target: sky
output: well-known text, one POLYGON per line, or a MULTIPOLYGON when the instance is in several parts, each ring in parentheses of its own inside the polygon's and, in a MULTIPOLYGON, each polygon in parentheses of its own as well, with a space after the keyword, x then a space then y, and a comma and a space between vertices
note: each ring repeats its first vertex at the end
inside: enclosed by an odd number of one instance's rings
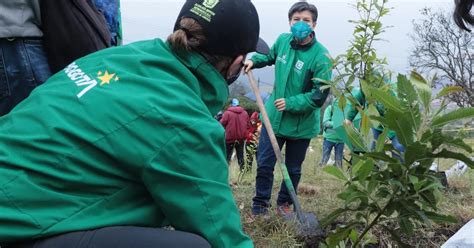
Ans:
MULTIPOLYGON (((383 41, 377 42, 376 47, 379 55, 388 59, 389 64, 388 68, 397 73, 405 73, 410 70, 408 63, 408 58, 413 45, 409 35, 412 31, 412 21, 421 18, 420 9, 427 7, 452 12, 454 0, 389 0, 388 7, 392 7, 390 14, 382 20, 384 25, 391 26, 382 37, 383 41)), ((184 0, 121 0, 124 42, 128 43, 140 40, 158 38, 165 39, 172 31, 173 26, 184 0)), ((322 43, 329 51, 334 58, 348 49, 352 37, 353 25, 347 20, 359 18, 354 8, 349 5, 356 0, 312 0, 308 2, 315 4, 319 12, 318 22, 315 30, 318 41, 322 43)), ((273 44, 279 34, 289 31, 287 12, 290 7, 295 1, 285 0, 252 0, 260 16, 260 35, 269 45, 273 44)), ((271 74, 267 69, 266 73, 262 73, 263 80, 272 81, 271 74)))

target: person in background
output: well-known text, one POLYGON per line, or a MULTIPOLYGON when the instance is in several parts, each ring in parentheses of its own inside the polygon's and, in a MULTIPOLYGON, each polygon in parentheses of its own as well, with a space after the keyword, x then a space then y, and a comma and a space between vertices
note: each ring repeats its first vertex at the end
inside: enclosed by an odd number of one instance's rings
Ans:
POLYGON ((225 130, 226 150, 227 157, 227 161, 229 164, 235 148, 237 156, 240 170, 244 172, 244 149, 245 141, 247 134, 247 130, 249 121, 249 117, 247 112, 239 105, 238 99, 234 98, 231 102, 231 106, 225 111, 220 122, 224 126, 225 130))
POLYGON ((223 115, 223 111, 219 111, 214 117, 217 121, 220 121, 221 120, 223 115))
POLYGON ((228 169, 225 157, 223 127, 212 117, 223 107, 228 97, 228 87, 241 73, 246 54, 253 51, 268 52, 268 48, 259 38, 259 21, 256 9, 249 0, 228 1, 186 0, 179 14, 172 33, 165 42, 159 39, 143 41, 102 50, 76 60, 33 91, 31 95, 11 112, 0 118, 0 241, 2 248, 19 247, 26 248, 93 247, 114 248, 137 247, 226 247, 253 248, 252 240, 243 232, 239 212, 228 183, 228 169))
POLYGON ((103 15, 107 23, 107 26, 110 33, 111 43, 112 46, 122 45, 121 19, 120 4, 120 0, 93 0, 96 7, 103 15))
POLYGON ((344 142, 339 136, 334 128, 333 121, 333 116, 335 108, 337 108, 336 101, 332 101, 326 108, 324 112, 323 123, 323 135, 324 139, 322 148, 323 154, 320 164, 320 166, 326 165, 329 160, 332 149, 334 148, 335 158, 335 164, 337 167, 342 168, 342 164, 344 149, 344 142))
POLYGON ((50 67, 52 72, 55 73, 63 69, 75 60, 92 53, 121 43, 120 20, 119 0, 72 0, 68 1, 46 0, 41 0, 40 4, 41 10, 41 16, 43 24, 44 40, 45 49, 50 67))
POLYGON ((258 141, 260 134, 262 124, 260 119, 259 118, 259 113, 257 112, 253 112, 250 118, 250 121, 249 126, 247 131, 247 135, 245 148, 246 152, 246 166, 245 171, 250 171, 251 170, 254 158, 257 151, 258 143, 258 141))
MULTIPOLYGON (((315 31, 318 14, 317 7, 307 2, 297 2, 289 9, 288 16, 291 33, 281 34, 271 49, 268 55, 261 55, 257 54, 245 62, 245 71, 247 72, 253 68, 260 68, 271 65, 275 65, 275 77, 274 90, 265 105, 280 148, 286 145, 285 162, 292 182, 296 191, 301 177, 301 166, 303 162, 311 139, 320 133, 319 127, 320 109, 326 100, 329 90, 321 90, 320 87, 324 84, 322 80, 330 80, 332 64, 327 50, 316 38, 315 31)), ((253 201, 252 211, 254 215, 266 214, 269 208, 274 176, 273 173, 276 161, 275 154, 265 127, 263 127, 260 137, 257 154, 256 192, 253 201)), ((283 215, 290 214, 292 202, 288 190, 282 181, 277 201, 277 212, 283 215)))
POLYGON ((43 34, 40 7, 40 0, 16 0, 14 1, 0 1, 0 106, 0 116, 7 114, 19 103, 28 96, 33 89, 47 80, 50 76, 51 72, 43 44, 43 34))
MULTIPOLYGON (((392 130, 389 130, 387 136, 391 141, 392 145, 398 153, 392 153, 393 156, 403 162, 404 151, 405 153, 405 148, 399 141, 396 135, 396 132, 392 130)), ((365 110, 368 106, 365 95, 360 88, 356 88, 351 92, 354 97, 365 110)), ((344 121, 346 125, 352 125, 352 121, 354 120, 358 113, 357 107, 353 106, 344 114, 346 115, 344 121)), ((379 125, 372 129, 373 137, 374 141, 372 144, 372 149, 375 150, 376 142, 379 136, 383 133, 384 129, 383 125, 379 125)), ((384 106, 380 103, 376 103, 375 106, 379 114, 383 116, 385 111, 384 106)), ((394 95, 396 95, 395 91, 393 88, 390 92, 394 95)), ((388 80, 384 79, 384 83, 389 84, 388 80)))

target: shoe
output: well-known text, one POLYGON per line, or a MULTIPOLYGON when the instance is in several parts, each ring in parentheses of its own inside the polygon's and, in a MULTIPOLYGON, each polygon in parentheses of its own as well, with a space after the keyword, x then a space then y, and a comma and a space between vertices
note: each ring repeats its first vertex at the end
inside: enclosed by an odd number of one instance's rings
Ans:
POLYGON ((245 220, 246 221, 244 222, 249 224, 254 222, 258 220, 262 221, 266 221, 270 219, 272 217, 267 213, 255 214, 251 213, 245 220))
POLYGON ((293 211, 292 212, 291 207, 288 203, 284 203, 284 204, 277 206, 277 208, 276 210, 277 214, 284 217, 285 216, 291 215, 293 211))

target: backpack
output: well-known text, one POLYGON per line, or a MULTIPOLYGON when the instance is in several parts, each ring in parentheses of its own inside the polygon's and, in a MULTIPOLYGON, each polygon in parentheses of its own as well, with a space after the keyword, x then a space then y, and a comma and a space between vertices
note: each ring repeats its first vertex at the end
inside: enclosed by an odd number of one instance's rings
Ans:
POLYGON ((91 0, 41 0, 40 3, 44 46, 50 67, 53 73, 57 72, 62 69, 75 60, 86 55, 111 46, 111 39, 106 20, 102 14, 97 9, 91 0))

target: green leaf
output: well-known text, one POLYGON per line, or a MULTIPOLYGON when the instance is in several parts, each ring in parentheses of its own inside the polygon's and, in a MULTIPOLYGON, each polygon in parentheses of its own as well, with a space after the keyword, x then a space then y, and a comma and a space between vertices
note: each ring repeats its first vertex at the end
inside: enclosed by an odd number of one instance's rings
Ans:
POLYGON ((424 143, 416 142, 406 147, 406 150, 404 155, 405 161, 406 164, 410 165, 414 163, 416 161, 425 158, 427 150, 427 146, 426 142, 424 143))
POLYGON ((399 218, 399 222, 401 230, 406 234, 412 234, 414 228, 412 223, 409 218, 404 217, 400 217, 402 218, 399 218))
POLYGON ((397 83, 398 91, 398 97, 405 111, 404 111, 407 115, 408 119, 412 125, 414 130, 418 130, 420 126, 421 120, 421 116, 417 92, 412 83, 403 75, 399 75, 397 83))
POLYGON ((374 88, 370 90, 372 94, 373 97, 379 102, 383 104, 385 108, 392 110, 398 113, 403 113, 403 109, 401 108, 401 104, 397 98, 389 93, 378 89, 374 88))
POLYGON ((451 122, 463 119, 469 118, 473 118, 474 116, 474 109, 473 107, 469 107, 467 108, 461 108, 453 111, 445 115, 433 119, 432 126, 435 127, 441 127, 451 122))
POLYGON ((346 85, 352 85, 352 84, 355 80, 355 75, 351 75, 346 83, 346 85))
POLYGON ((367 186, 367 191, 370 193, 372 193, 375 189, 379 183, 376 179, 375 177, 371 177, 371 178, 367 186))
MULTIPOLYGON (((420 182, 419 181, 418 177, 411 175, 409 177, 410 182, 414 185, 416 185, 420 182)), ((416 186, 415 189, 417 191, 420 189, 416 189, 416 186)))
POLYGON ((343 173, 340 169, 335 166, 325 166, 323 170, 324 172, 329 174, 343 181, 347 182, 348 180, 348 179, 343 173))
POLYGON ((355 243, 356 242, 358 238, 358 234, 356 230, 354 229, 352 229, 349 236, 351 240, 351 241, 355 243))
POLYGON ((359 181, 364 182, 368 176, 372 171, 374 167, 374 162, 371 160, 366 160, 358 171, 357 174, 359 181))
POLYGON ((413 70, 410 75, 410 79, 416 83, 418 83, 428 85, 428 83, 424 77, 416 71, 413 70))
POLYGON ((389 128, 396 132, 397 137, 400 142, 406 147, 414 142, 415 134, 415 133, 413 129, 414 127, 412 126, 410 121, 408 120, 407 113, 398 113, 388 110, 385 116, 386 123, 388 124, 388 128, 389 128))
POLYGON ((369 104, 368 107, 368 114, 371 119, 371 123, 373 127, 376 127, 380 125, 380 124, 376 119, 375 121, 374 117, 380 117, 380 113, 379 112, 374 104, 369 104))
POLYGON ((440 224, 449 223, 456 223, 458 222, 456 218, 453 216, 447 215, 443 215, 433 212, 426 211, 425 214, 428 218, 436 223, 440 224))
POLYGON ((347 101, 344 95, 341 95, 341 97, 339 97, 338 104, 339 109, 344 112, 345 107, 346 109, 347 101))
POLYGON ((398 94, 399 99, 404 99, 407 101, 408 105, 413 105, 417 103, 418 99, 417 93, 416 90, 413 85, 407 78, 405 75, 399 74, 397 78, 397 82, 398 94))
POLYGON ((387 155, 386 153, 382 152, 369 152, 371 153, 366 153, 365 156, 368 157, 375 159, 373 160, 383 161, 387 162, 394 163, 398 162, 398 160, 387 155))
POLYGON ((376 195, 379 198, 383 198, 381 199, 385 198, 390 197, 392 194, 391 190, 390 192, 386 187, 382 187, 377 190, 376 195))
POLYGON ((352 145, 356 150, 365 151, 366 149, 363 138, 357 130, 351 125, 344 124, 344 127, 347 135, 352 145))
POLYGON ((383 151, 386 140, 388 134, 388 130, 389 129, 385 128, 382 133, 382 135, 381 133, 376 141, 376 152, 381 152, 383 151))
POLYGON ((382 225, 384 229, 385 230, 389 232, 394 240, 396 241, 401 248, 407 248, 411 247, 411 246, 403 242, 399 235, 398 234, 393 228, 389 228, 384 225, 382 225))
POLYGON ((335 220, 344 213, 350 210, 348 209, 339 208, 332 212, 327 216, 320 221, 322 227, 325 227, 332 223, 333 223, 334 219, 335 220))
POLYGON ((340 242, 348 238, 353 228, 353 227, 357 225, 357 223, 349 223, 348 225, 344 226, 338 226, 335 231, 334 233, 329 234, 328 238, 326 240, 327 244, 328 242, 329 247, 339 247, 337 246, 341 243, 340 242))
POLYGON ((413 84, 414 84, 418 91, 418 94, 426 110, 430 109, 431 99, 432 90, 431 87, 425 79, 419 74, 415 71, 412 71, 410 79, 413 84))
POLYGON ((462 149, 467 152, 470 153, 474 152, 473 151, 472 147, 468 144, 464 142, 465 141, 460 138, 456 138, 456 139, 449 137, 447 137, 447 138, 444 142, 445 145, 449 145, 457 148, 462 149))
POLYGON ((419 181, 413 184, 413 186, 416 192, 419 192, 420 190, 424 185, 427 181, 425 180, 421 180, 423 181, 419 181))
POLYGON ((438 182, 434 182, 432 183, 431 183, 427 186, 418 191, 418 193, 420 193, 432 190, 433 189, 440 189, 444 187, 438 182))
POLYGON ((358 175, 357 174, 360 169, 364 164, 365 160, 358 160, 352 168, 352 172, 354 175, 358 175))
POLYGON ((461 153, 452 152, 445 149, 442 150, 442 151, 436 154, 431 154, 431 157, 434 158, 449 158, 458 160, 463 162, 469 167, 472 169, 474 169, 474 161, 465 155, 461 153))
POLYGON ((449 86, 445 87, 437 94, 436 98, 438 99, 446 96, 450 94, 455 93, 462 92, 463 90, 463 88, 459 86, 449 86))
POLYGON ((359 113, 361 113, 361 121, 360 130, 363 138, 364 137, 368 137, 371 129, 371 124, 368 115, 363 111, 359 113))

